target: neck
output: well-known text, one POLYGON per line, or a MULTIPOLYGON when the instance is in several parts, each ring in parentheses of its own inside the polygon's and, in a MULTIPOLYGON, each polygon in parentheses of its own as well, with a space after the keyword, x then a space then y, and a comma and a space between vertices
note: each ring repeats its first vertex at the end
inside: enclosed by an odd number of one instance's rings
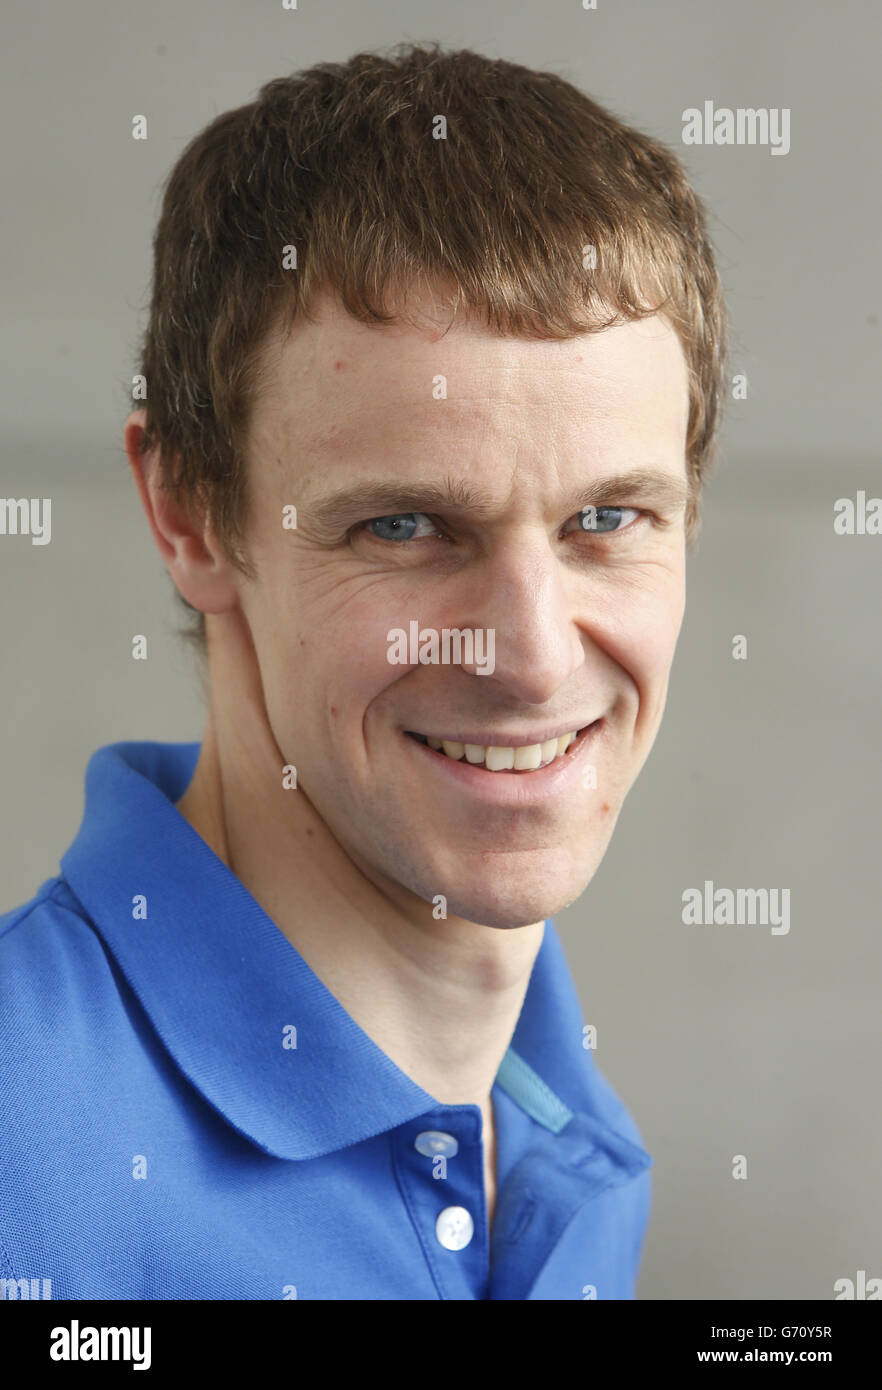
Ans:
POLYGON ((210 646, 212 698, 205 735, 194 776, 177 809, 238 878, 355 1021, 404 1073, 443 1104, 477 1104, 492 1136, 491 1086, 514 1031, 543 933, 543 922, 508 930, 488 927, 454 916, 436 921, 428 904, 405 889, 377 885, 334 837, 302 788, 285 790, 281 770, 293 759, 282 755, 269 724, 255 665, 218 643, 210 646))

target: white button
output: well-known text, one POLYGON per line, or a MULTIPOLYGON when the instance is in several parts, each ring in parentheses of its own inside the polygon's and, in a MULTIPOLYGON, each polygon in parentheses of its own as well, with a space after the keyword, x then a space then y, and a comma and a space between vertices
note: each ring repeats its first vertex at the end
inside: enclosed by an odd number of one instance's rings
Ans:
POLYGON ((439 1155, 447 1157, 454 1157, 458 1151, 458 1142, 455 1137, 446 1132, 434 1131, 424 1131, 417 1135, 414 1144, 417 1151, 424 1156, 433 1157, 439 1155))
POLYGON ((456 1251, 464 1248, 471 1241, 474 1230, 474 1224, 471 1216, 465 1208, 458 1206, 444 1208, 436 1220, 436 1236, 440 1244, 446 1249, 456 1251))

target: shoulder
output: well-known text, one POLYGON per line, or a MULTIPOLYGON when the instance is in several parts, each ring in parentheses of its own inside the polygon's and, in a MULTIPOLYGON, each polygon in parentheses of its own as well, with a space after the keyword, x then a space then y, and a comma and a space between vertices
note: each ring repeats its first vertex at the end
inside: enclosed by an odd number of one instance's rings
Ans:
POLYGON ((57 877, 47 880, 29 902, 0 915, 0 1037, 11 1043, 31 1024, 50 1023, 75 1007, 85 994, 94 1002, 102 982, 116 994, 110 963, 99 936, 64 880, 57 877))
POLYGON ((66 1115, 81 1109, 85 1079, 110 1075, 119 1059, 130 1026, 122 993, 126 987, 97 932, 63 878, 47 880, 30 901, 0 916, 0 1086, 4 1099, 0 1131, 7 1142, 16 1123, 22 1144, 46 1123, 54 1130, 66 1115))
MULTIPOLYGON (((96 1296, 90 1289, 97 1241, 109 1260, 126 1221, 135 1220, 135 1230, 124 1237, 130 1243, 138 1234, 132 1196, 131 1156, 140 1152, 157 1091, 155 1050, 137 1003, 93 924, 63 878, 47 880, 30 901, 0 916, 0 1273, 5 1278, 51 1277, 53 1297, 96 1296)), ((133 1296, 124 1280, 120 1296, 133 1296)))

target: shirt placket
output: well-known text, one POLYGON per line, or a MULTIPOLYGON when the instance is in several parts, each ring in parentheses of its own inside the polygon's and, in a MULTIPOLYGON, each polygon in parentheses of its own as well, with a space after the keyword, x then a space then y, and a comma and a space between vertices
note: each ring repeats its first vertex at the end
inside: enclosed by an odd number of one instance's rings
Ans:
POLYGON ((401 1194, 421 1245, 440 1298, 454 1300, 486 1299, 489 1282, 489 1245, 485 1187, 481 1112, 477 1106, 459 1106, 434 1110, 390 1132, 394 1170, 401 1194))

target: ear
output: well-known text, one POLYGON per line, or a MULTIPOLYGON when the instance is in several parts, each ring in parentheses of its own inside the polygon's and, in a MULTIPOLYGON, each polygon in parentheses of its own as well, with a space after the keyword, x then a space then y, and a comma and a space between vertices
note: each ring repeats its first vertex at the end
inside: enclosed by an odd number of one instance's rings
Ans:
POLYGON ((154 541, 178 590, 192 606, 205 613, 223 613, 238 605, 238 594, 233 575, 238 573, 230 563, 210 528, 201 518, 194 519, 183 505, 176 502, 172 491, 161 486, 158 445, 142 455, 140 448, 146 424, 146 410, 138 409, 129 416, 124 427, 124 445, 129 464, 154 541))

